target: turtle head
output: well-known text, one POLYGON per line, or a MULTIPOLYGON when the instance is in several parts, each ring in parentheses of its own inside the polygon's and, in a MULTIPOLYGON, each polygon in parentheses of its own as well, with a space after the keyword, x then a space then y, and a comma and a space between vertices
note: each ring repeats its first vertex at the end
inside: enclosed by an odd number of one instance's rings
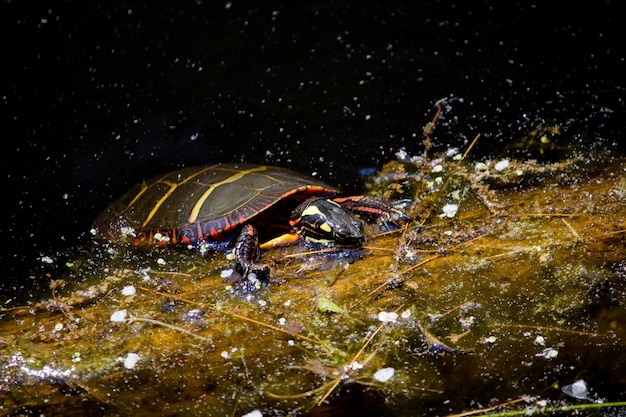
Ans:
POLYGON ((338 204, 331 200, 323 198, 313 198, 302 203, 293 211, 290 223, 292 227, 306 242, 319 245, 334 245, 350 247, 360 246, 364 243, 363 226, 361 222, 346 211, 338 204))

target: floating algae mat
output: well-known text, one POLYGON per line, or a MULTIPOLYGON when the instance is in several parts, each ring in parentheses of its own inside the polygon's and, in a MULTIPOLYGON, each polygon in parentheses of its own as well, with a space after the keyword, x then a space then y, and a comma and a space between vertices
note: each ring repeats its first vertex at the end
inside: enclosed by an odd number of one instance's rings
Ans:
POLYGON ((574 159, 549 164, 518 160, 472 161, 450 152, 438 159, 406 158, 389 164, 367 183, 371 193, 397 199, 410 198, 413 221, 398 231, 386 232, 370 226, 366 247, 348 252, 311 252, 302 246, 267 250, 262 257, 274 273, 270 284, 253 293, 242 294, 230 283, 228 259, 220 253, 201 256, 190 250, 171 248, 145 249, 97 243, 75 255, 64 269, 52 276, 46 300, 26 306, 5 306, 0 315, 0 415, 209 415, 213 416, 356 415, 396 416, 473 414, 494 412, 518 415, 554 410, 593 409, 616 416, 626 398, 626 170, 626 160, 608 159, 600 163, 574 159))

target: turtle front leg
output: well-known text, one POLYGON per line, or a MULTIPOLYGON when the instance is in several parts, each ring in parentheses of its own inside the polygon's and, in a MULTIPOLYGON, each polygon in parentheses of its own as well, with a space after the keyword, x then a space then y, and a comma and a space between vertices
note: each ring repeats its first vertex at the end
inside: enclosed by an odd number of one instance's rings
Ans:
POLYGON ((269 281, 270 270, 268 266, 264 264, 256 264, 260 257, 258 233, 257 229, 252 225, 244 225, 236 241, 233 252, 235 259, 235 270, 245 279, 253 283, 257 281, 265 282, 269 281))
POLYGON ((332 200, 340 205, 343 209, 359 215, 367 221, 371 223, 376 223, 386 227, 399 228, 399 221, 406 222, 413 220, 404 211, 397 207, 389 201, 381 198, 370 196, 351 196, 349 197, 336 198, 332 200))

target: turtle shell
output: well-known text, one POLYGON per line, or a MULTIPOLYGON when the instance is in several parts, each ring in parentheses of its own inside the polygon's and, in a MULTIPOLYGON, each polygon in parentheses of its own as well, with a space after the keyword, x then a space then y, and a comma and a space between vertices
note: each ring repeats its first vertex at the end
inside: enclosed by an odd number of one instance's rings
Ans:
POLYGON ((133 236, 135 243, 150 243, 157 239, 173 243, 193 244, 200 240, 218 242, 230 239, 238 228, 246 223, 254 223, 259 230, 259 237, 264 240, 280 235, 289 229, 288 220, 292 210, 301 202, 313 196, 328 196, 337 193, 336 189, 316 179, 287 169, 269 166, 241 164, 220 164, 211 166, 183 168, 151 179, 134 187, 112 204, 95 220, 93 230, 96 235, 113 242, 123 236, 133 236))

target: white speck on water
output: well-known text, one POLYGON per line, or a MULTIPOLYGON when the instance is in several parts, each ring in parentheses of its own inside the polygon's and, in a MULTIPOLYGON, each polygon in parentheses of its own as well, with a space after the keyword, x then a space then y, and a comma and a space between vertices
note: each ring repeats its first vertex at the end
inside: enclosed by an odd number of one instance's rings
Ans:
POLYGON ((488 169, 488 165, 482 162, 479 162, 475 164, 475 170, 478 171, 487 171, 488 169))
POLYGON ((446 151, 446 156, 451 158, 460 153, 460 150, 457 148, 448 148, 446 151))
POLYGON ((558 350, 557 350, 553 348, 546 348, 540 353, 535 354, 535 356, 539 357, 543 357, 547 359, 553 359, 557 357, 558 357, 558 350))
POLYGON ((131 296, 136 294, 136 288, 132 285, 127 286, 123 287, 121 293, 126 296, 131 296))
POLYGON ((52 264, 54 261, 54 259, 52 257, 48 256, 42 256, 40 259, 42 263, 52 264))
POLYGON ((241 416, 242 417, 263 417, 263 415, 261 411, 259 410, 254 410, 252 411, 247 413, 241 416))
POLYGON ((446 205, 442 207, 442 214, 438 217, 443 218, 451 218, 455 217, 458 211, 459 206, 455 204, 446 204, 446 205))
POLYGON ((507 160, 506 159, 498 162, 494 167, 495 170, 499 172, 505 170, 509 165, 509 160, 507 160))
POLYGON ((116 311, 111 315, 110 320, 112 322, 116 322, 120 323, 126 321, 127 310, 123 309, 125 310, 120 310, 116 311))
POLYGON ((136 353, 132 353, 132 352, 127 354, 126 358, 124 360, 124 367, 127 369, 134 369, 136 365, 140 358, 140 356, 136 353))
POLYGON ((136 237, 135 229, 131 227, 121 227, 120 232, 123 238, 128 236, 132 237, 136 237))
POLYGON ((375 380, 379 382, 384 383, 388 381, 393 377, 395 373, 395 369, 391 367, 388 367, 380 369, 374 373, 373 378, 375 380))
POLYGON ((356 361, 352 363, 351 363, 349 367, 349 369, 357 371, 363 369, 364 365, 360 362, 356 361))
POLYGON ((586 399, 589 393, 587 384, 584 380, 580 379, 571 384, 561 387, 561 391, 567 395, 579 399, 586 399))
POLYGON ((398 314, 395 312, 387 312, 383 311, 378 313, 378 320, 384 323, 391 322, 395 322, 398 318, 398 314))

